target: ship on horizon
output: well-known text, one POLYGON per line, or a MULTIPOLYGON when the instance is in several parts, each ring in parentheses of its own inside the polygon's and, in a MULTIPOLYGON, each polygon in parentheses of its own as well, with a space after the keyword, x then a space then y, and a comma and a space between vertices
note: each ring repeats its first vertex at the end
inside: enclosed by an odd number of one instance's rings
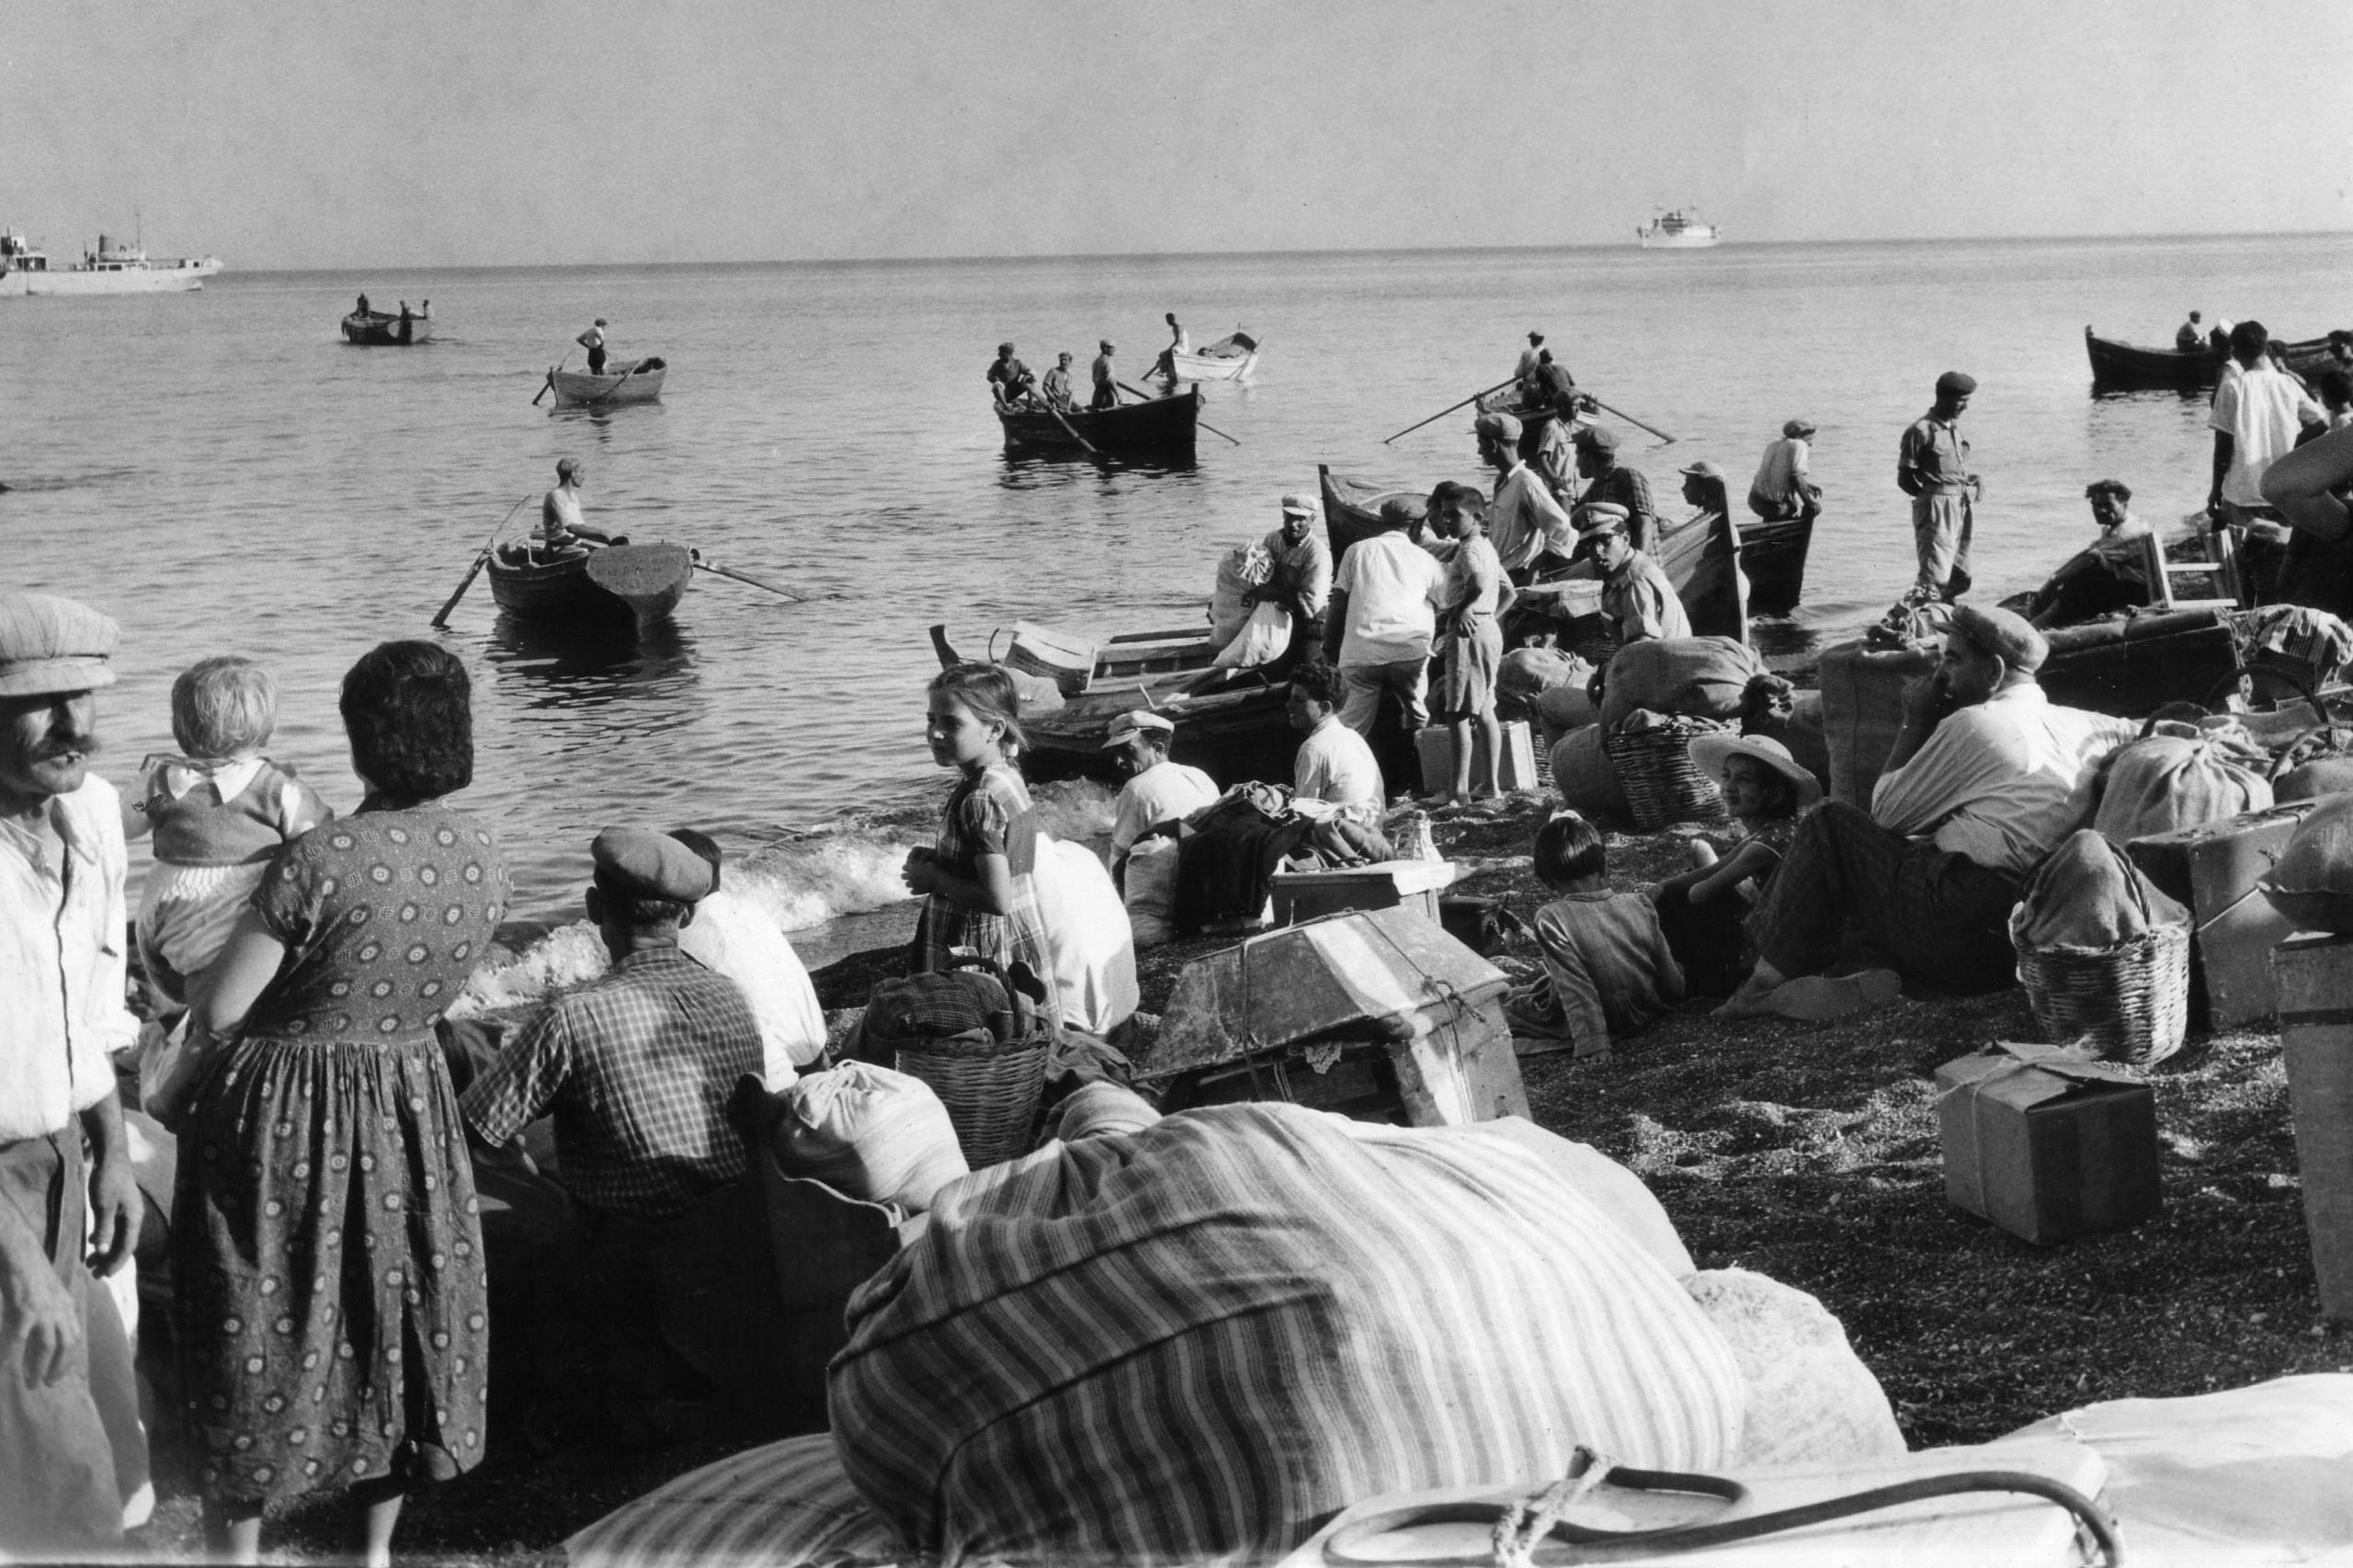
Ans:
POLYGON ((1722 237, 1721 226, 1697 223, 1693 219, 1699 209, 1693 206, 1673 210, 1654 209, 1653 222, 1646 227, 1637 227, 1636 235, 1643 249, 1709 248, 1718 244, 1722 237))
POLYGON ((123 246, 101 233, 96 249, 85 251, 78 262, 54 268, 46 251, 29 244, 22 233, 12 228, 0 234, 0 297, 28 295, 102 295, 162 293, 200 290, 204 279, 223 271, 223 263, 215 256, 152 260, 140 244, 123 246))

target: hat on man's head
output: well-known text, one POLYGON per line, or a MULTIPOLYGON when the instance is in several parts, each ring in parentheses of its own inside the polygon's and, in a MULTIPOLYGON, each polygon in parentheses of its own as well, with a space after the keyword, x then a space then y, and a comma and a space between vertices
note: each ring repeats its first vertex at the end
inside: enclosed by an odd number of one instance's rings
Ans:
POLYGON ((1423 497, 1397 494, 1383 501, 1380 514, 1383 525, 1391 528, 1409 528, 1415 523, 1424 520, 1427 515, 1427 503, 1423 497))
POLYGON ((710 893, 717 884, 717 869, 692 847, 667 835, 633 827, 613 827, 597 834, 590 847, 598 885, 618 895, 694 903, 710 893))
POLYGON ((1631 516, 1628 508, 1619 504, 1603 502, 1586 504, 1575 508, 1572 515, 1572 522, 1578 530, 1577 545, 1581 547, 1608 534, 1626 535, 1631 516))
POLYGON ((1782 430, 1784 437, 1802 439, 1810 438, 1817 433, 1817 426, 1813 422, 1801 418, 1793 418, 1785 422, 1782 430))
POLYGON ((1578 431, 1574 437, 1576 446, 1604 452, 1615 452, 1620 443, 1615 432, 1606 426, 1593 426, 1578 431))
POLYGON ((1531 331, 1527 334, 1531 345, 1540 345, 1545 340, 1545 335, 1539 331, 1531 331))
POLYGON ((667 836, 688 846, 710 867, 712 882, 710 892, 717 892, 722 881, 722 856, 720 846, 714 839, 699 830, 688 828, 668 830, 667 836))
POLYGON ((1318 515, 1321 508, 1316 498, 1299 493, 1287 493, 1280 498, 1280 510, 1282 515, 1313 517, 1318 515))
POLYGON ((1977 383, 1972 377, 1960 371, 1948 371, 1939 376, 1935 384, 1935 390, 1939 395, 1953 394, 1964 396, 1972 395, 1977 388, 1977 383))
POLYGON ((1098 341, 1099 351, 1106 353, 1115 352, 1114 347, 1111 341, 1108 339, 1098 341))
POLYGON ((1950 630, 1984 653, 2000 657, 2010 669, 2030 674, 2038 670, 2048 658, 2049 647, 2044 635, 2022 617, 2005 609, 1960 605, 1953 607, 1950 630))
POLYGON ((1478 415, 1473 426, 1474 435, 1500 441, 1516 443, 1522 437, 1523 428, 1521 421, 1512 415, 1500 413, 1488 413, 1478 415))
POLYGON ((1791 788, 1795 811, 1804 812, 1822 799, 1821 780, 1796 760, 1782 741, 1762 735, 1740 735, 1728 732, 1717 732, 1692 737, 1688 745, 1689 756, 1705 776, 1720 777, 1726 758, 1734 755, 1749 757, 1779 774, 1791 788))
POLYGON ((1721 470, 1710 460, 1699 460, 1679 471, 1683 475, 1722 481, 1724 477, 1721 470))
POLYGON ((1173 736, 1175 722, 1163 715, 1147 710, 1138 710, 1122 713, 1111 721, 1100 749, 1111 749, 1140 734, 1150 733, 1157 733, 1165 737, 1173 736))
POLYGON ((601 327, 608 324, 607 319, 599 317, 595 319, 594 324, 597 326, 601 327))
POLYGON ((2095 499, 2102 494, 2115 494, 2120 501, 2129 502, 2131 493, 2129 487, 2121 481, 2112 478, 2104 478, 2087 484, 2085 494, 2087 499, 2095 499))
POLYGON ((118 678, 108 661, 120 642, 119 627, 111 619, 74 600, 45 593, 22 591, 0 594, 0 698, 65 695, 112 686, 118 678))

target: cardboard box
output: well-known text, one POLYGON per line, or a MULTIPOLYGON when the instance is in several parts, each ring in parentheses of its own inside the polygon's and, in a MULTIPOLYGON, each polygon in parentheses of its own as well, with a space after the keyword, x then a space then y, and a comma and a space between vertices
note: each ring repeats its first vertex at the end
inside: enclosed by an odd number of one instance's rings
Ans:
POLYGON ((2128 856, 2159 889, 2191 908, 2194 919, 2191 963, 2190 1026, 2194 1028, 2229 1028, 2269 1018, 2279 1007, 2270 964, 2271 949, 2296 929, 2256 886, 2271 869, 2298 825, 2318 801, 2299 801, 2194 828, 2133 840, 2127 847, 2128 856))
POLYGON ((2323 1312, 2333 1318, 2353 1318, 2353 938, 2313 934, 2289 940, 2274 953, 2283 1051, 2290 1089, 2304 1207, 2323 1312))
POLYGON ((1405 907, 1436 925, 1440 922, 1439 891, 1454 882, 1457 873, 1451 862, 1413 859, 1375 862, 1365 866, 1304 872, 1278 872, 1269 880, 1274 926, 1285 926, 1341 913, 1405 907))
MULTIPOLYGON (((1529 722, 1510 720, 1500 724, 1504 755, 1497 770, 1497 787, 1506 792, 1540 790, 1534 749, 1529 722)), ((1453 778, 1454 751, 1450 728, 1435 721, 1416 733, 1420 769, 1425 793, 1450 790, 1453 778)), ((1474 786, 1486 748, 1484 734, 1475 724, 1472 729, 1474 786)))
POLYGON ((1936 1075, 1948 1197, 1953 1203, 2040 1245, 2128 1227, 2157 1213, 2162 1202, 2153 1089, 2125 1068, 2066 1058, 2058 1047, 2005 1042, 1942 1065, 1936 1075))

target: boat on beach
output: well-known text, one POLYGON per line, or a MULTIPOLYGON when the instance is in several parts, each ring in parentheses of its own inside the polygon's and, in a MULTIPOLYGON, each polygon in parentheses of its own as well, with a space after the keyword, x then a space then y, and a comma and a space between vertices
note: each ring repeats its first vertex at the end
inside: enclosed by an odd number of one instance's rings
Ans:
POLYGON ((1202 396, 1197 385, 1169 395, 1101 410, 1076 410, 1058 415, 1042 407, 996 408, 1007 449, 1082 450, 1082 442, 1105 454, 1193 454, 1202 396))
POLYGON ((1254 373, 1263 342, 1241 328, 1234 333, 1199 350, 1185 352, 1171 348, 1164 351, 1155 369, 1177 381, 1238 381, 1249 378, 1254 373))
POLYGON ((554 405, 596 407, 658 401, 666 369, 666 362, 658 356, 637 360, 609 362, 607 373, 598 375, 551 367, 547 383, 554 390, 554 405))
MULTIPOLYGON (((2088 324, 2084 334, 2095 392, 2136 390, 2200 390, 2213 387, 2218 380, 2225 356, 2208 347, 2195 350, 2147 347, 2099 337, 2088 324)), ((2288 367, 2298 375, 2308 377, 2331 367, 2329 343, 2325 336, 2280 344, 2288 367)))
POLYGON ((370 347, 384 346, 403 347, 424 343, 431 339, 434 323, 429 316, 413 313, 404 318, 400 313, 372 311, 363 313, 356 311, 342 317, 340 327, 343 336, 351 345, 370 347))
POLYGON ((11 230, 0 234, 0 295, 65 295, 81 296, 164 293, 201 290, 205 278, 223 271, 223 264, 214 256, 152 260, 141 245, 123 246, 100 234, 96 250, 85 252, 80 261, 60 267, 52 267, 46 251, 30 244, 22 233, 11 230))
POLYGON ((1721 242, 1721 226, 1698 223, 1693 217, 1696 208, 1671 210, 1654 209, 1652 223, 1635 230, 1639 244, 1643 249, 1690 249, 1713 247, 1721 242))
POLYGON ((516 618, 545 625, 567 625, 601 631, 631 624, 642 627, 668 619, 687 590, 693 575, 694 559, 687 546, 665 542, 642 544, 617 543, 589 549, 585 554, 547 560, 534 555, 529 546, 509 545, 494 554, 486 565, 494 598, 501 608, 516 618))

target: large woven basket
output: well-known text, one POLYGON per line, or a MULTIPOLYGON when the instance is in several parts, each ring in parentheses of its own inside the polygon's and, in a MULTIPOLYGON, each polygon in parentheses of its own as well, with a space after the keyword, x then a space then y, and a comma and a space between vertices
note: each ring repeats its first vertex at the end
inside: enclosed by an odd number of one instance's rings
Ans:
POLYGON ((926 1083, 945 1106, 969 1167, 979 1169, 1029 1152, 1042 1095, 1049 1040, 1043 1032, 1001 1043, 985 1031, 974 1030, 963 1034, 901 1042, 896 1052, 896 1068, 926 1083))
POLYGON ((1677 823, 1714 824, 1727 820, 1720 790, 1689 756, 1690 739, 1727 727, 1711 720, 1672 714, 1654 727, 1641 729, 1618 728, 1604 733, 1603 742, 1639 828, 1652 830, 1677 823))
POLYGON ((2159 926, 2112 948, 2033 947, 2017 941, 2018 915, 2012 924, 2018 974, 2039 1028, 2053 1043, 2088 1039, 2105 1058, 2140 1066, 2162 1062, 2179 1050, 2185 1040, 2188 1016, 2189 931, 2181 926, 2159 926))

